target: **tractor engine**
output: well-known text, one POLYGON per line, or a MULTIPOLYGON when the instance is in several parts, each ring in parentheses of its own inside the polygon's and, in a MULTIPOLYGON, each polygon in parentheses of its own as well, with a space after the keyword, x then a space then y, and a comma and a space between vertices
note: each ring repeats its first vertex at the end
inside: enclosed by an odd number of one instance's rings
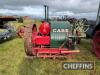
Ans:
MULTIPOLYGON (((50 34, 50 28, 49 23, 45 22, 44 22, 40 25, 39 30, 39 32, 35 32, 34 29, 34 25, 32 29, 33 29, 32 32, 32 40, 33 44, 40 45, 50 45, 50 37, 49 32, 50 34)), ((36 27, 35 30, 37 30, 36 27)))
POLYGON ((41 46, 49 45, 51 47, 57 48, 61 46, 63 43, 63 47, 67 48, 71 49, 69 48, 74 49, 74 45, 76 41, 75 42, 76 38, 75 36, 71 37, 70 35, 72 34, 69 32, 71 30, 71 26, 70 26, 69 22, 51 22, 50 24, 46 22, 44 22, 40 25, 39 30, 39 32, 36 32, 37 28, 36 30, 36 26, 33 26, 32 30, 33 28, 32 33, 32 43, 38 45, 43 45, 41 46))
POLYGON ((47 57, 66 57, 66 55, 75 53, 79 53, 79 50, 75 50, 75 46, 77 38, 75 33, 74 35, 72 32, 72 28, 70 23, 69 22, 57 21, 52 21, 49 23, 44 21, 44 23, 43 21, 39 27, 36 24, 34 24, 30 27, 25 27, 28 28, 31 28, 32 31, 30 31, 30 29, 29 30, 28 32, 28 29, 26 29, 25 35, 26 33, 27 37, 26 35, 24 45, 25 46, 25 50, 26 54, 30 56, 30 55, 40 57, 46 58, 47 57), (36 28, 38 27, 38 29, 36 28))

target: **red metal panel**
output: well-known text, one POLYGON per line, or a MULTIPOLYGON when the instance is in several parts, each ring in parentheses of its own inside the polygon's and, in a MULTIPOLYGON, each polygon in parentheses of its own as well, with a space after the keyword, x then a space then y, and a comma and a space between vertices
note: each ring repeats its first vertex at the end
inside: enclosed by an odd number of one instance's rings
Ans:
POLYGON ((35 39, 35 43, 39 45, 49 45, 50 43, 50 37, 48 36, 36 36, 35 39))
POLYGON ((40 33, 44 35, 48 34, 50 32, 50 28, 49 23, 45 22, 44 22, 40 25, 39 29, 40 33))
POLYGON ((39 48, 35 47, 37 48, 32 48, 32 52, 34 55, 34 52, 36 56, 39 57, 47 58, 50 57, 50 58, 53 57, 51 58, 60 57, 65 57, 69 55, 70 54, 75 54, 81 52, 78 50, 69 50, 65 48, 39 48))
POLYGON ((33 48, 33 52, 35 50, 37 50, 37 53, 43 53, 56 54, 64 54, 75 53, 79 53, 81 51, 77 50, 70 50, 63 48, 59 49, 61 48, 33 48))
POLYGON ((35 37, 37 37, 38 33, 37 32, 33 32, 32 35, 32 43, 36 44, 35 43, 35 37))
POLYGON ((45 53, 52 54, 56 54, 60 53, 60 50, 55 49, 57 50, 51 50, 45 49, 41 49, 37 51, 39 52, 37 53, 45 53))

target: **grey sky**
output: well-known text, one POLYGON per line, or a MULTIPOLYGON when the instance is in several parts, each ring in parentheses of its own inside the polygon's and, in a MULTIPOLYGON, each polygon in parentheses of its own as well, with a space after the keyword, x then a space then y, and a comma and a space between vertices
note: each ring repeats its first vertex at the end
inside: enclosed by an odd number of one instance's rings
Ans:
POLYGON ((44 10, 43 5, 45 4, 49 6, 50 8, 50 14, 51 16, 55 16, 64 15, 62 14, 66 15, 78 17, 85 17, 91 19, 95 19, 96 17, 98 7, 99 1, 100 0, 0 0, 0 14, 9 15, 28 15, 42 17, 44 16, 44 10))

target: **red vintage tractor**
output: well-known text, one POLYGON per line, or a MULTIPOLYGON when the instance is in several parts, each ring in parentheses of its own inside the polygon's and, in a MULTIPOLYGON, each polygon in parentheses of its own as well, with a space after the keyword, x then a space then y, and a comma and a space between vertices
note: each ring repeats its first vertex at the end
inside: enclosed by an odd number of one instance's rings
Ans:
POLYGON ((37 27, 36 24, 31 25, 27 27, 26 27, 24 39, 25 41, 24 40, 25 51, 28 56, 33 56, 46 58, 47 57, 54 57, 52 58, 59 57, 67 57, 67 55, 72 54, 78 53, 80 52, 79 50, 75 50, 76 38, 77 36, 76 35, 72 35, 70 31, 70 26, 71 28, 70 24, 69 24, 65 22, 57 22, 53 21, 55 22, 49 22, 51 23, 46 22, 42 22, 42 23, 39 28, 39 31, 37 31, 37 27))
POLYGON ((75 47, 78 37, 77 32, 74 34, 73 35, 72 28, 73 28, 71 24, 69 23, 71 22, 65 21, 49 21, 48 23, 48 6, 45 6, 45 21, 41 21, 43 22, 38 26, 36 24, 32 24, 28 26, 25 27, 24 42, 25 51, 28 56, 33 56, 45 58, 50 58, 63 57, 67 57, 68 55, 72 55, 80 52, 80 50, 75 49, 75 47))

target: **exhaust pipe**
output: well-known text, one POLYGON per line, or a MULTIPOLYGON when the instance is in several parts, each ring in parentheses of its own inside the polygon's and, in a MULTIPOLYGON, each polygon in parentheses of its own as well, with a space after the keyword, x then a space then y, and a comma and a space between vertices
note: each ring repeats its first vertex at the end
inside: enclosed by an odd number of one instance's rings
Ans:
POLYGON ((45 21, 47 21, 48 23, 49 17, 49 7, 46 5, 44 5, 45 11, 45 21))

